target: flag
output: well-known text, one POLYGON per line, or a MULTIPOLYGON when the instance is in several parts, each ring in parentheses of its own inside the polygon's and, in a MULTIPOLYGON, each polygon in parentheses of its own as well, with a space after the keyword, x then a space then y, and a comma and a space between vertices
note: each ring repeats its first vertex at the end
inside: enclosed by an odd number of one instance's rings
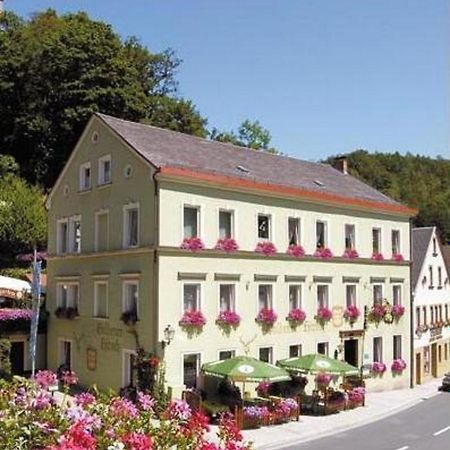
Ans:
POLYGON ((35 372, 36 351, 37 337, 39 319, 40 305, 41 285, 40 281, 41 275, 41 261, 36 261, 36 253, 33 264, 32 295, 32 315, 30 332, 29 351, 29 355, 32 365, 32 376, 34 376, 35 372))

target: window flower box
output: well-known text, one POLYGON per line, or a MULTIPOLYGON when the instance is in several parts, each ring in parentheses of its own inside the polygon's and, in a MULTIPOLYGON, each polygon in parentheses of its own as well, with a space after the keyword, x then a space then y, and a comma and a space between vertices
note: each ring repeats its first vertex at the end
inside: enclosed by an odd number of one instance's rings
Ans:
POLYGON ((266 256, 270 256, 274 255, 277 251, 277 250, 275 246, 272 242, 266 241, 261 241, 263 242, 258 242, 254 252, 263 254, 266 256))
POLYGON ((259 311, 259 312, 255 320, 262 325, 269 327, 274 325, 274 324, 277 320, 278 317, 276 313, 273 309, 268 308, 264 308, 259 311))
POLYGON ((402 373, 405 368, 406 370, 407 365, 405 361, 404 360, 400 358, 401 359, 397 359, 393 360, 391 367, 391 371, 397 374, 398 374, 402 373))
POLYGON ((239 250, 239 247, 235 239, 231 238, 225 238, 223 239, 219 239, 215 247, 216 250, 220 250, 229 253, 235 252, 239 250))
POLYGON ((180 247, 182 249, 189 250, 193 252, 196 252, 204 249, 205 248, 204 244, 201 239, 202 238, 196 237, 191 237, 189 238, 185 238, 181 244, 180 247))
POLYGON ((356 249, 346 249, 343 254, 343 258, 351 259, 355 259, 359 257, 359 254, 356 249))
POLYGON ((126 311, 122 313, 121 318, 122 322, 127 325, 133 325, 138 321, 137 312, 135 309, 131 309, 133 310, 126 311))
POLYGON ((55 316, 59 318, 67 319, 71 320, 75 318, 79 315, 78 310, 76 307, 58 307, 55 311, 55 316))
POLYGON ((317 310, 316 314, 315 319, 323 325, 331 320, 332 316, 332 312, 329 308, 325 307, 319 307, 317 310))
POLYGON ((323 259, 328 259, 333 257, 333 253, 332 252, 329 248, 325 247, 323 248, 317 248, 314 254, 312 255, 315 257, 323 259))
POLYGON ((297 258, 301 257, 305 255, 305 251, 303 247, 300 245, 289 245, 289 246, 286 252, 287 254, 296 258, 297 258))
POLYGON ((392 316, 393 314, 394 319, 398 320, 404 315, 405 311, 405 307, 402 305, 394 305, 391 310, 392 316))
POLYGON ((378 252, 374 252, 371 257, 372 260, 379 261, 383 261, 384 259, 384 258, 383 254, 378 252))
POLYGON ((299 308, 295 308, 290 311, 286 319, 293 325, 298 325, 302 324, 305 320, 306 318, 306 314, 303 310, 299 308))
POLYGON ((183 315, 180 321, 179 320, 179 325, 184 328, 192 330, 201 330, 206 323, 206 319, 203 314, 200 310, 187 310, 183 315))
POLYGON ((216 324, 220 326, 229 327, 233 327, 233 328, 237 327, 240 323, 241 317, 236 312, 232 311, 221 311, 218 316, 216 320, 216 324))
POLYGON ((382 375, 386 370, 386 364, 385 364, 381 362, 373 362, 371 366, 371 372, 376 375, 382 375))
POLYGON ((397 254, 393 254, 391 259, 393 260, 391 261, 399 262, 403 262, 404 260, 404 258, 402 254, 398 253, 397 254))
POLYGON ((350 322, 351 323, 353 323, 357 321, 360 315, 360 311, 357 307, 356 305, 349 305, 344 312, 344 318, 350 322))

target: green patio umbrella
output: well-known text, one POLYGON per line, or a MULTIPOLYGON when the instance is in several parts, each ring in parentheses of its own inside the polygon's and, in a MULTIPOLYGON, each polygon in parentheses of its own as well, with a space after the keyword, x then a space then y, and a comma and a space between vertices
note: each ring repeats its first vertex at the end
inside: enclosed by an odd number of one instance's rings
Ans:
POLYGON ((334 359, 321 354, 310 354, 299 357, 295 357, 281 360, 276 363, 287 370, 310 373, 318 373, 322 372, 334 375, 355 375, 359 374, 359 369, 345 362, 334 359))
POLYGON ((216 361, 204 364, 201 369, 204 374, 221 378, 228 378, 233 381, 248 382, 260 382, 264 381, 271 382, 285 381, 291 379, 289 373, 284 369, 248 356, 238 356, 223 360, 216 361))

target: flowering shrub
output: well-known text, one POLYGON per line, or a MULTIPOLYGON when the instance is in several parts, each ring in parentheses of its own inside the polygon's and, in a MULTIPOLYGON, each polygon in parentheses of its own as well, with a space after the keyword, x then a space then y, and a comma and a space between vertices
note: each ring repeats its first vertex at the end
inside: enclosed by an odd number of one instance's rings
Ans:
MULTIPOLYGON (((75 401, 69 400, 60 405, 56 403, 48 390, 37 383, 38 379, 46 381, 53 379, 55 375, 38 373, 35 380, 16 379, 10 383, 0 382, 0 407, 1 415, 0 426, 1 448, 5 450, 30 449, 53 450, 137 450, 169 449, 202 450, 250 450, 250 446, 242 441, 242 435, 229 414, 220 418, 217 440, 209 441, 206 434, 209 430, 208 418, 200 412, 193 412, 185 402, 178 400, 172 401, 164 411, 158 416, 153 408, 147 406, 153 401, 148 394, 139 393, 137 403, 111 394, 81 394, 75 397, 75 401)), ((265 411, 261 410, 256 414, 262 418, 265 411)))
POLYGON ((352 323, 356 322, 360 315, 360 311, 357 307, 356 305, 349 305, 344 312, 344 318, 350 322, 351 323, 352 323))
POLYGON ((237 327, 239 324, 241 319, 240 316, 236 312, 232 311, 221 311, 218 316, 216 320, 216 323, 220 325, 232 327, 237 327))
POLYGON ((296 258, 301 257, 305 255, 305 251, 303 247, 300 245, 289 245, 289 246, 286 253, 296 258))
POLYGON ((269 414, 267 407, 253 406, 247 406, 243 408, 244 419, 245 418, 253 419, 256 420, 261 420, 269 414))
POLYGON ((349 401, 356 403, 361 403, 364 401, 365 393, 365 389, 361 387, 357 387, 348 392, 348 397, 349 401))
POLYGON ((384 363, 380 362, 373 362, 371 367, 371 371, 375 374, 383 374, 386 370, 386 366, 384 363))
POLYGON ((200 238, 198 237, 191 237, 189 238, 185 238, 180 246, 181 249, 189 250, 193 252, 200 251, 198 250, 202 250, 205 248, 204 244, 200 238))
POLYGON ((206 319, 203 314, 200 310, 186 310, 179 323, 180 326, 188 328, 196 328, 201 329, 206 323, 206 319))
POLYGON ((359 257, 359 254, 356 249, 346 249, 343 254, 343 257, 346 258, 350 259, 354 259, 359 257))
POLYGON ((266 396, 268 393, 270 385, 270 383, 266 382, 262 381, 264 382, 261 382, 257 385, 256 390, 259 396, 266 396))
POLYGON ((384 259, 384 258, 383 254, 378 252, 374 252, 371 257, 372 260, 379 261, 383 261, 384 259))
POLYGON ((32 314, 32 310, 30 309, 8 308, 3 308, 1 309, 0 310, 0 321, 4 322, 8 321, 25 320, 31 320, 32 314))
POLYGON ((295 308, 290 311, 287 317, 288 321, 294 324, 300 324, 304 322, 306 318, 306 314, 303 310, 299 308, 295 308))
POLYGON ((234 238, 224 238, 218 240, 216 245, 215 248, 217 250, 221 250, 229 253, 237 251, 240 248, 234 238))
POLYGON ((264 254, 266 256, 270 256, 276 253, 277 251, 276 247, 275 246, 272 242, 267 241, 263 241, 258 243, 255 249, 255 252, 264 254))
POLYGON ((278 317, 275 311, 272 309, 266 308, 262 308, 259 312, 255 320, 257 322, 267 326, 272 326, 276 321, 278 317))
POLYGON ((329 248, 325 247, 323 248, 318 248, 313 255, 314 257, 318 257, 323 259, 327 259, 333 257, 333 253, 332 252, 329 248))
POLYGON ((330 374, 322 373, 318 373, 315 378, 315 380, 318 385, 322 385, 324 386, 328 385, 331 381, 332 380, 332 376, 330 374))
POLYGON ((400 318, 404 315, 405 311, 405 307, 402 305, 394 305, 391 310, 391 312, 394 318, 398 320, 400 318))
POLYGON ((279 402, 285 406, 285 407, 289 408, 290 411, 295 410, 298 406, 298 404, 296 400, 292 398, 286 398, 279 402))
POLYGON ((397 254, 393 254, 392 256, 392 260, 396 262, 403 262, 404 260, 404 258, 402 254, 398 253, 397 254))
POLYGON ((397 373, 401 373, 407 366, 406 362, 402 359, 394 359, 391 366, 391 371, 397 373))
POLYGON ((331 320, 332 316, 332 312, 329 308, 321 306, 317 309, 316 316, 315 315, 316 320, 322 323, 323 324, 331 320))

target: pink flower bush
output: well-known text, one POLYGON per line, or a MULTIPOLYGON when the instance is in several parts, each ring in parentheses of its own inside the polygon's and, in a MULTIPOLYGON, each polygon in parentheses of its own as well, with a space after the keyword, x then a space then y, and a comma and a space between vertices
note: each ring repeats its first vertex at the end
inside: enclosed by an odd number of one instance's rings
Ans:
POLYGON ((391 366, 391 371, 397 373, 401 373, 407 366, 406 362, 402 359, 394 359, 391 366))
POLYGON ((266 396, 268 393, 270 385, 270 383, 264 381, 262 382, 261 382, 257 385, 256 390, 259 396, 266 396))
POLYGON ((54 372, 47 370, 42 370, 37 372, 34 378, 36 382, 40 387, 45 389, 56 384, 58 381, 56 374, 54 372))
POLYGON ((332 258, 333 257, 333 253, 332 252, 329 248, 325 247, 323 248, 318 248, 313 255, 315 257, 321 258, 324 259, 332 258))
POLYGON ((189 250, 193 252, 199 251, 204 249, 205 247, 203 242, 202 241, 199 237, 192 237, 190 238, 185 238, 182 243, 180 247, 182 249, 189 250))
POLYGON ((78 377, 75 372, 68 370, 69 371, 65 371, 60 375, 60 379, 65 386, 69 386, 74 385, 78 383, 78 377))
POLYGON ((343 257, 349 259, 354 259, 359 257, 359 254, 356 249, 346 249, 343 254, 343 257))
POLYGON ((344 318, 350 322, 352 322, 350 323, 356 322, 360 315, 360 311, 357 307, 356 305, 349 305, 344 312, 344 318))
POLYGON ((216 320, 216 323, 220 325, 230 326, 235 327, 239 325, 241 319, 239 315, 236 312, 232 311, 221 311, 218 316, 216 320))
POLYGON ((214 249, 224 251, 228 253, 236 252, 240 248, 234 238, 222 238, 224 239, 219 239, 214 249))
POLYGON ((263 241, 258 243, 255 249, 255 252, 258 253, 264 254, 266 256, 270 256, 274 255, 277 251, 277 250, 275 246, 272 242, 267 241, 263 241))
POLYGON ((288 322, 299 324, 304 322, 306 318, 306 314, 303 310, 299 308, 295 308, 290 311, 287 317, 288 322))
POLYGON ((349 401, 357 403, 361 403, 364 401, 365 393, 365 389, 362 387, 357 387, 348 392, 348 397, 349 401))
POLYGON ((206 319, 203 314, 200 310, 189 310, 184 313, 179 323, 179 325, 183 327, 198 328, 202 328, 206 323, 206 319))
POLYGON ((289 245, 289 246, 286 253, 291 256, 298 258, 303 256, 305 255, 305 251, 303 247, 300 245, 289 245))
POLYGON ((405 307, 402 305, 396 305, 392 306, 391 312, 394 318, 398 320, 400 318, 404 315, 405 311, 405 307))
POLYGON ((315 380, 318 385, 327 385, 331 382, 332 378, 332 376, 328 374, 324 373, 319 373, 315 376, 315 380))
POLYGON ((264 308, 259 311, 259 312, 255 320, 257 322, 267 326, 272 326, 276 321, 278 317, 276 313, 273 309, 268 308, 264 308))
POLYGON ((380 362, 373 362, 371 367, 371 371, 375 374, 383 374, 386 370, 386 366, 384 363, 380 362))
POLYGON ((330 321, 332 317, 332 311, 328 308, 323 306, 318 308, 316 314, 315 318, 320 322, 324 323, 330 321))
POLYGON ((382 253, 376 252, 374 252, 371 257, 372 260, 379 261, 383 261, 384 259, 384 255, 383 257, 382 253))
POLYGON ((6 308, 2 308, 1 310, 0 308, 0 321, 6 321, 27 320, 31 320, 32 314, 32 310, 30 309, 7 308, 6 308))
POLYGON ((372 321, 376 322, 380 322, 384 317, 387 312, 387 310, 386 305, 378 303, 377 303, 372 306, 372 307, 369 313, 369 317, 372 321))
POLYGON ((393 254, 391 259, 396 262, 403 262, 404 260, 404 258, 402 254, 398 253, 397 254, 393 254))

